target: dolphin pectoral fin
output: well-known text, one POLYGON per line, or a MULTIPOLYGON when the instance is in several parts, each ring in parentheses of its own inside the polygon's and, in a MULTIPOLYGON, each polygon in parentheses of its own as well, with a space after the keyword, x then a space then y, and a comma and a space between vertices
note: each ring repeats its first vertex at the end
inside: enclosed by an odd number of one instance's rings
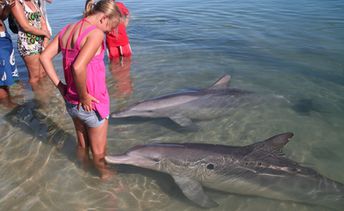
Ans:
POLYGON ((169 116, 170 119, 177 124, 183 127, 187 127, 193 125, 193 122, 191 121, 192 120, 184 116, 180 115, 175 115, 173 116, 169 116))
POLYGON ((198 182, 190 178, 185 177, 175 176, 171 175, 176 183, 182 191, 187 198, 202 207, 204 207, 209 208, 218 206, 218 204, 207 196, 204 192, 201 184, 198 182))

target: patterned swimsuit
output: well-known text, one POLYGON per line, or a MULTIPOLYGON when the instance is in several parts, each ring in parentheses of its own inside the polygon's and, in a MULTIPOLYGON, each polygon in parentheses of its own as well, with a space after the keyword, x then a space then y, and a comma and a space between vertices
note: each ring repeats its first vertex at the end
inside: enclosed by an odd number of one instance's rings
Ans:
MULTIPOLYGON (((44 36, 39 36, 26 32, 19 26, 18 37, 18 50, 21 56, 26 56, 38 54, 42 52, 43 48, 43 42, 44 36)), ((39 1, 35 0, 34 4, 36 8, 36 11, 32 11, 26 4, 24 0, 19 0, 19 1, 23 6, 24 12, 29 24, 39 29, 41 29, 42 28, 41 23, 41 19, 42 13, 38 6, 38 2, 39 1)))

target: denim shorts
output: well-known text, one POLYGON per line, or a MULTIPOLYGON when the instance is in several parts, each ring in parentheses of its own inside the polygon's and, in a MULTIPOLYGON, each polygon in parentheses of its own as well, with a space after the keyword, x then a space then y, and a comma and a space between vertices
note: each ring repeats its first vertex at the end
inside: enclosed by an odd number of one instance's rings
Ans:
POLYGON ((66 109, 69 114, 72 118, 77 118, 87 125, 89 127, 94 128, 98 127, 106 121, 104 120, 108 118, 101 118, 101 117, 98 112, 93 110, 91 111, 85 111, 81 105, 78 110, 78 105, 72 104, 67 101, 65 101, 66 105, 66 109))

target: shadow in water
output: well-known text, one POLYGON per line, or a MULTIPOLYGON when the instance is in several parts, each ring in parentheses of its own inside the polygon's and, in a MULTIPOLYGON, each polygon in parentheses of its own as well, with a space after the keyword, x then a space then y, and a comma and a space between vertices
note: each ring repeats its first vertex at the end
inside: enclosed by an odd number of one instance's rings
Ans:
POLYGON ((123 125, 136 124, 149 123, 163 127, 176 132, 186 133, 191 132, 196 132, 200 130, 199 126, 195 124, 191 124, 188 126, 183 127, 177 124, 171 120, 167 118, 154 118, 136 117, 116 118, 110 118, 109 124, 116 125, 123 125))
POLYGON ((316 104, 313 99, 311 99, 303 98, 298 100, 292 105, 292 109, 298 113, 304 115, 310 115, 311 112, 324 112, 320 109, 319 105, 316 104))
MULTIPOLYGON (((20 130, 36 138, 43 143, 56 147, 57 150, 64 155, 71 161, 77 164, 77 166, 85 166, 85 163, 80 163, 81 159, 77 155, 77 146, 75 138, 73 135, 65 131, 49 117, 39 111, 38 107, 40 103, 33 100, 17 106, 4 116, 4 119, 8 122, 15 128, 20 128, 20 130)), ((96 171, 94 169, 90 169, 92 174, 96 174, 96 171)))
MULTIPOLYGON (((154 180, 161 189, 161 191, 167 194, 168 196, 185 204, 187 204, 191 207, 196 207, 200 209, 202 209, 202 207, 200 207, 195 204, 188 199, 186 198, 181 189, 177 186, 172 177, 168 174, 148 169, 133 166, 127 165, 116 165, 116 168, 117 172, 122 174, 129 175, 141 175, 150 179, 154 180)), ((206 188, 206 191, 212 193, 216 193, 220 194, 224 196, 229 193, 225 193, 220 191, 209 189, 206 188)))

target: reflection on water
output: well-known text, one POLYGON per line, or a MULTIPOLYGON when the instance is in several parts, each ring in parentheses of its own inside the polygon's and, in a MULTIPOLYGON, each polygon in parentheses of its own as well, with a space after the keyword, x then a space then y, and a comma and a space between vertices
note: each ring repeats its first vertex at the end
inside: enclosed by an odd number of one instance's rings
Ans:
POLYGON ((130 73, 131 65, 131 57, 121 57, 119 58, 115 58, 111 60, 110 59, 109 65, 110 73, 112 77, 112 83, 111 81, 110 85, 114 86, 109 88, 114 90, 112 95, 111 93, 111 97, 116 100, 118 107, 121 107, 130 96, 131 95, 133 91, 133 87, 130 73))
POLYGON ((115 90, 116 90, 113 96, 115 98, 126 98, 130 96, 132 94, 133 90, 132 83, 130 75, 131 62, 131 58, 129 57, 122 57, 119 59, 114 59, 110 61, 110 71, 115 84, 115 90))

